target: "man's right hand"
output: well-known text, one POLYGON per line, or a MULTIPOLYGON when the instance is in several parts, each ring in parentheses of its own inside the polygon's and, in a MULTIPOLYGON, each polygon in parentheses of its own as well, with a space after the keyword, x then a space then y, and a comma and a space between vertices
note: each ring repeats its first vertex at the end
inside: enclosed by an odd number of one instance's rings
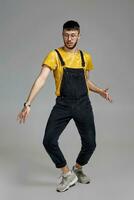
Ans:
POLYGON ((30 112, 30 107, 28 106, 24 106, 22 110, 18 115, 17 117, 17 121, 19 121, 20 125, 22 122, 25 123, 26 119, 28 116, 30 112))

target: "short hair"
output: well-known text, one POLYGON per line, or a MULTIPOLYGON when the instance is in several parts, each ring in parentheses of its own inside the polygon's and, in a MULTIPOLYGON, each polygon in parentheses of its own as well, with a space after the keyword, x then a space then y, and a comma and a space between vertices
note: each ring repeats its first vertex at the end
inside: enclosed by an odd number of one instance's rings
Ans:
POLYGON ((80 26, 78 22, 71 20, 68 21, 63 24, 63 31, 65 29, 69 30, 73 30, 72 29, 80 31, 80 26))

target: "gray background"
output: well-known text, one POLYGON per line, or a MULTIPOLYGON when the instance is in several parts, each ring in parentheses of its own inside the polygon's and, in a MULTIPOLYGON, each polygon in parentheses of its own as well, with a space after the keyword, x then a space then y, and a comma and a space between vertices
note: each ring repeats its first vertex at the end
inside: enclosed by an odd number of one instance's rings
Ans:
MULTIPOLYGON (((134 24, 134 0, 128 0, 58 0, 0 0, 0 82, 1 88, 0 97, 1 103, 0 122, 0 199, 4 200, 13 199, 66 199, 85 199, 89 198, 95 200, 127 199, 132 200, 134 197, 133 187, 134 179, 134 161, 133 157, 134 147, 134 139, 133 132, 134 128, 133 115, 134 111, 133 98, 134 81, 133 76, 134 71, 133 66, 134 50, 133 46, 134 24), (20 125, 16 120, 17 113, 19 113, 33 83, 40 71, 42 62, 46 54, 51 50, 62 45, 62 26, 64 22, 71 19, 77 20, 81 26, 81 39, 79 43, 79 47, 88 51, 91 53, 95 68, 90 75, 90 79, 102 88, 109 87, 114 101, 111 105, 98 95, 91 93, 90 96, 94 112, 95 118, 97 137, 97 147, 89 163, 84 167, 85 171, 91 178, 91 184, 87 185, 78 184, 74 187, 64 193, 60 194, 55 191, 60 173, 56 168, 45 151, 42 142, 46 123, 51 110, 55 102, 55 88, 52 72, 48 78, 46 84, 32 104, 30 116, 24 125, 20 125)), ((73 121, 71 121, 64 131, 60 139, 60 146, 71 168, 80 149, 80 140, 79 135, 73 121)))

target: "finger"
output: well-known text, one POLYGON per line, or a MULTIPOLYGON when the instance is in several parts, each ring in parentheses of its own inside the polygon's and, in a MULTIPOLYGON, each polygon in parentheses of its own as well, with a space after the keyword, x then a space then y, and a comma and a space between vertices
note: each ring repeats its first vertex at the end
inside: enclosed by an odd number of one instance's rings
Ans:
POLYGON ((23 123, 25 123, 26 115, 26 113, 23 117, 23 123))
POLYGON ((106 96, 106 100, 110 99, 109 98, 109 94, 107 92, 106 96))
POLYGON ((110 100, 110 95, 108 95, 108 100, 110 100))
POLYGON ((108 95, 108 94, 105 90, 104 95, 104 97, 107 101, 108 95))
POLYGON ((112 99, 110 95, 108 95, 108 101, 111 102, 112 102, 112 99))
POLYGON ((27 110, 24 114, 23 121, 24 124, 28 115, 27 110))
POLYGON ((23 118, 23 114, 21 112, 20 119, 20 125, 22 122, 23 118))
POLYGON ((17 116, 17 120, 19 120, 21 116, 21 114, 20 112, 17 116))
POLYGON ((25 113, 20 113, 19 117, 20 121, 19 120, 20 124, 21 124, 23 120, 24 114, 25 113))
POLYGON ((21 115, 20 113, 17 117, 17 119, 19 122, 20 124, 21 119, 21 115))
POLYGON ((108 95, 108 100, 111 101, 110 95, 108 95))

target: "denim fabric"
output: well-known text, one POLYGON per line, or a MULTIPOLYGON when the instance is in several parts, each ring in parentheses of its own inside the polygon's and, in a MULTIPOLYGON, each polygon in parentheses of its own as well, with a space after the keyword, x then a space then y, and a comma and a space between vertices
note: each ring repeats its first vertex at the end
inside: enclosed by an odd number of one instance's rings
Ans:
POLYGON ((76 160, 77 164, 83 165, 87 164, 96 147, 96 134, 94 121, 94 117, 92 107, 89 97, 84 75, 84 69, 64 68, 64 72, 62 81, 61 86, 61 96, 57 96, 55 101, 55 105, 53 107, 47 122, 44 135, 43 144, 46 150, 57 168, 64 167, 67 163, 61 150, 58 144, 58 140, 61 134, 71 119, 73 119, 80 135, 81 141, 81 149, 76 160))

